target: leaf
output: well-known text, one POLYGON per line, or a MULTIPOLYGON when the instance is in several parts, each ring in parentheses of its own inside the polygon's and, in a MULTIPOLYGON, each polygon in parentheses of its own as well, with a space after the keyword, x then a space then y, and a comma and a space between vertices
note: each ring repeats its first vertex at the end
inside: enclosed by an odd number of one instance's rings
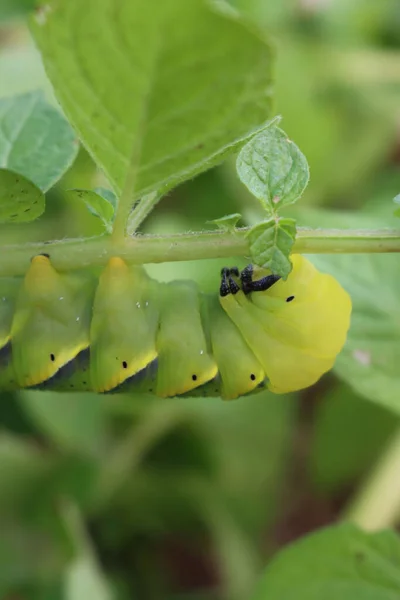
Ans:
POLYGON ((47 103, 42 92, 38 91, 7 98, 0 99, 0 167, 4 167, 21 174, 36 184, 42 191, 46 191, 57 182, 72 164, 78 152, 78 145, 75 134, 67 121, 54 107, 47 103))
POLYGON ((306 158, 295 144, 289 139, 284 131, 274 126, 265 129, 255 136, 243 147, 238 156, 236 165, 239 177, 253 195, 260 200, 267 212, 274 214, 284 206, 296 202, 305 190, 309 180, 309 170, 306 158))
POLYGON ((44 211, 45 207, 45 197, 41 190, 33 183, 21 175, 6 169, 0 169, 0 222, 11 222, 15 223, 32 221, 39 217, 44 211))
POLYGON ((314 480, 319 487, 329 492, 336 491, 352 483, 370 469, 372 463, 381 453, 386 442, 399 425, 398 419, 393 418, 393 413, 389 410, 382 406, 368 402, 356 394, 347 385, 341 384, 326 394, 317 407, 313 430, 310 461, 310 469, 314 480))
POLYGON ((32 494, 32 490, 48 475, 53 464, 52 459, 45 454, 41 452, 33 445, 3 431, 0 436, 0 513, 4 511, 5 507, 10 508, 14 508, 26 501, 32 494))
POLYGON ((398 535, 390 530, 368 535, 348 523, 322 530, 307 536, 286 548, 275 557, 265 571, 259 586, 250 600, 320 600, 324 598, 331 600, 397 600, 400 594, 400 543, 398 535))
POLYGON ((118 200, 116 196, 113 191, 106 188, 100 187, 98 187, 93 190, 97 193, 97 194, 101 196, 105 199, 113 206, 113 207, 115 211, 118 205, 118 200))
POLYGON ((353 306, 351 324, 346 345, 338 357, 334 368, 339 377, 348 383, 359 394, 400 414, 400 373, 399 369, 400 359, 400 280, 398 276, 400 265, 400 257, 395 254, 380 255, 374 254, 352 255, 350 262, 348 255, 328 256, 313 256, 312 260, 318 268, 334 275, 351 295, 353 306))
POLYGON ((215 219, 207 222, 207 224, 214 224, 220 229, 224 231, 228 231, 232 232, 235 231, 238 221, 242 220, 242 215, 238 213, 233 213, 220 218, 215 219))
POLYGON ((249 240, 252 262, 271 271, 273 273, 280 275, 286 279, 291 270, 292 266, 289 257, 293 245, 295 240, 296 230, 295 220, 287 218, 278 218, 260 223, 252 228, 246 236, 249 240))
POLYGON ((22 391, 19 395, 22 404, 27 414, 37 426, 62 448, 69 449, 75 449, 89 453, 94 451, 101 442, 104 422, 103 404, 102 397, 96 394, 74 393, 55 393, 49 394, 45 392, 22 391))
POLYGON ((32 31, 41 52, 46 70, 62 106, 89 151, 105 172, 115 192, 119 195, 128 176, 136 171, 133 200, 158 189, 163 193, 178 183, 217 164, 264 124, 271 110, 271 51, 268 45, 238 20, 219 13, 201 0, 167 0, 122 0, 116 4, 107 0, 88 0, 83 11, 81 0, 52 0, 38 10, 32 22, 32 31))
MULTIPOLYGON (((91 214, 101 219, 108 234, 111 233, 114 219, 115 209, 112 203, 105 197, 93 190, 73 189, 75 190, 68 190, 65 196, 72 198, 77 197, 83 201, 91 214)), ((104 191, 108 192, 110 191, 106 190, 104 191)))
POLYGON ((399 207, 395 209, 394 214, 395 216, 400 217, 400 194, 399 194, 395 196, 393 200, 395 204, 399 205, 397 206, 399 207))

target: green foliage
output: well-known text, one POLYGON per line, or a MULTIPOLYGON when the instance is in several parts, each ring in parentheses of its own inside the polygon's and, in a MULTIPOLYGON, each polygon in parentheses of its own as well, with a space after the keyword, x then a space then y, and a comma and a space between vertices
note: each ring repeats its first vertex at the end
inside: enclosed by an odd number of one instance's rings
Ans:
POLYGON ((395 204, 399 205, 398 209, 397 207, 394 213, 396 215, 394 216, 400 217, 400 194, 398 195, 396 195, 394 199, 395 204))
POLYGON ((103 401, 100 395, 92 394, 49 394, 41 392, 22 392, 19 398, 28 416, 34 422, 37 427, 47 433, 50 439, 61 448, 81 451, 83 453, 94 452, 100 444, 104 423, 103 401))
POLYGON ((219 229, 227 231, 234 231, 236 227, 238 222, 242 219, 242 215, 238 213, 233 213, 220 218, 209 221, 207 223, 216 225, 219 229))
POLYGON ((400 542, 396 533, 388 531, 372 534, 364 533, 350 525, 341 525, 323 530, 315 534, 308 536, 284 550, 270 563, 252 600, 268 600, 272 598, 282 600, 319 600, 324 597, 334 600, 394 600, 400 595, 400 577, 398 568, 400 560, 400 542))
POLYGON ((32 92, 26 94, 0 99, 0 167, 7 168, 29 179, 44 192, 57 182, 74 161, 78 151, 78 143, 72 128, 61 114, 45 101, 42 92, 32 92))
POLYGON ((6 169, 0 169, 0 222, 26 222, 34 220, 40 216, 44 211, 45 205, 45 197, 42 191, 33 183, 20 174, 14 172, 6 169))
POLYGON ((281 275, 285 280, 291 270, 292 266, 289 257, 293 245, 295 240, 296 230, 295 220, 288 218, 273 218, 268 221, 260 223, 252 228, 247 235, 250 243, 250 248, 252 259, 254 263, 272 271, 273 273, 281 275))
POLYGON ((361 254, 352 256, 350 261, 346 255, 331 257, 313 257, 313 261, 321 268, 334 275, 351 295, 353 306, 351 325, 346 345, 336 361, 335 370, 343 380, 350 384, 357 393, 374 402, 379 403, 398 413, 400 409, 400 376, 398 367, 400 359, 399 330, 399 311, 400 281, 397 275, 399 266, 398 255, 361 254))
POLYGON ((252 138, 241 150, 237 159, 237 171, 240 178, 254 196, 260 200, 265 210, 270 214, 276 214, 283 207, 297 201, 305 190, 309 180, 309 170, 307 160, 300 150, 288 137, 286 133, 275 125, 264 130, 252 138))
POLYGON ((128 193, 137 197, 161 189, 165 192, 179 182, 216 164, 246 140, 250 131, 259 129, 270 113, 271 53, 266 43, 237 20, 208 7, 203 1, 172 0, 161 5, 157 0, 138 0, 121 2, 117 11, 110 10, 106 0, 88 3, 82 12, 80 0, 63 0, 49 3, 37 12, 32 22, 32 32, 41 51, 45 66, 62 106, 89 151, 103 169, 116 192, 121 192, 129 174, 128 193), (99 30, 108 34, 99 36, 99 30))
MULTIPOLYGON (((32 27, 62 109, 111 183, 102 179, 83 151, 62 181, 77 152, 76 136, 64 118, 33 91, 23 96, 0 99, 0 167, 25 177, 43 192, 59 182, 49 193, 48 210, 36 224, 1 227, 2 244, 67 236, 99 234, 92 212, 110 233, 117 201, 113 193, 95 186, 112 186, 119 195, 127 178, 127 201, 150 192, 154 199, 185 180, 145 222, 145 232, 159 234, 195 231, 213 217, 222 237, 235 231, 239 213, 251 225, 298 199, 309 179, 304 157, 277 127, 262 128, 271 111, 271 52, 263 37, 272 30, 277 48, 275 78, 277 111, 284 116, 285 129, 307 156, 313 178, 302 202, 291 208, 298 224, 317 227, 398 227, 389 203, 398 192, 396 121, 399 103, 399 36, 397 0, 319 3, 267 2, 263 0, 229 0, 246 14, 246 24, 222 2, 136 0, 120 2, 65 0, 51 0, 37 10, 32 27), (263 212, 236 178, 233 161, 192 181, 192 176, 214 165, 247 142, 241 153, 240 176, 263 206, 263 212), (344 213, 317 211, 315 218, 304 208, 307 203, 347 208, 344 213), (79 190, 89 210, 85 213, 64 189, 79 190)), ((398 427, 399 393, 399 281, 397 256, 311 257, 318 267, 334 274, 351 294, 354 308, 348 343, 334 370, 343 383, 329 376, 302 396, 300 417, 294 409, 299 399, 266 394, 232 403, 187 399, 154 402, 148 398, 27 392, 0 396, 0 597, 45 600, 154 597, 169 600, 240 600, 250 598, 255 576, 279 543, 313 527, 325 518, 338 519, 337 494, 346 502, 346 489, 355 487, 376 461, 389 435, 398 427), (306 484, 298 475, 309 470, 306 484)), ((254 599, 393 600, 399 596, 399 545, 394 533, 366 535, 348 526, 338 526, 304 538, 273 557, 254 599)), ((39 57, 25 41, 23 22, 16 21, 2 29, 0 43, 0 94, 51 86, 44 79, 39 57)), ((251 230, 252 260, 286 276, 295 232, 293 219, 274 219, 251 230)), ((183 276, 197 279, 206 291, 216 291, 221 266, 250 260, 243 257, 150 266, 162 280, 183 276)), ((29 0, 0 1, 0 19, 16 18, 34 4, 29 0)), ((21 193, 8 209, 2 197, 0 215, 20 214, 21 193)), ((131 214, 133 233, 147 208, 141 202, 131 214)), ((3 190, 9 203, 12 183, 3 190)), ((378 510, 385 512, 386 493, 378 510)), ((397 493, 395 480, 387 495, 397 493)))
POLYGON ((91 214, 98 217, 102 222, 107 233, 111 233, 114 219, 115 208, 112 202, 105 196, 92 190, 80 190, 76 189, 67 191, 66 196, 71 198, 76 197, 80 199, 85 205, 91 214))
POLYGON ((310 470, 313 479, 318 487, 322 490, 329 493, 342 490, 367 472, 377 456, 383 451, 387 441, 399 426, 399 420, 394 417, 392 412, 379 404, 369 402, 357 395, 347 386, 342 384, 329 391, 318 404, 311 441, 310 470))

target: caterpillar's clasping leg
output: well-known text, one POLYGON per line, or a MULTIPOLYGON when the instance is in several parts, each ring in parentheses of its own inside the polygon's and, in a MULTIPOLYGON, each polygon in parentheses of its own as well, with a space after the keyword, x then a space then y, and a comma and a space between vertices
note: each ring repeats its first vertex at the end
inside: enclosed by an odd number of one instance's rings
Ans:
POLYGON ((229 268, 224 267, 221 271, 221 275, 220 296, 222 297, 226 296, 230 293, 235 295, 240 289, 239 285, 235 281, 231 275, 239 276, 239 271, 237 267, 229 268))
POLYGON ((240 277, 242 284, 243 293, 248 294, 255 291, 265 291, 268 289, 282 277, 275 275, 269 275, 255 281, 252 280, 253 274, 253 265, 250 264, 241 271, 240 277))

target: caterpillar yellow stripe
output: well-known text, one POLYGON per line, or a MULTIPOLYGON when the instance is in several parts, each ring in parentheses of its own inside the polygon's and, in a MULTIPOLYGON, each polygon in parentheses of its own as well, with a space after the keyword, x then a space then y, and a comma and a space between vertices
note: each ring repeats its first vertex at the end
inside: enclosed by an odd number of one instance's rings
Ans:
POLYGON ((98 278, 87 272, 59 273, 46 254, 33 257, 25 278, 0 278, 0 389, 36 388, 63 391, 127 392, 151 393, 161 397, 188 395, 219 396, 231 399, 267 388, 276 393, 286 393, 310 386, 332 367, 345 342, 351 316, 351 302, 347 293, 332 276, 320 273, 304 256, 292 256, 293 270, 286 281, 250 265, 240 273, 235 269, 222 269, 220 289, 214 294, 203 294, 192 281, 159 282, 149 277, 142 267, 128 265, 119 257, 112 257, 98 278))

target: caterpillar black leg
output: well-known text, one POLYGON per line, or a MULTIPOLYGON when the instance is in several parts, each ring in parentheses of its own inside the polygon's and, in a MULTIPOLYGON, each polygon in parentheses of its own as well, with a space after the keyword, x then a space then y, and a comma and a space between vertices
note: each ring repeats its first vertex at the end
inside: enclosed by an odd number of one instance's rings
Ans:
POLYGON ((232 294, 236 294, 240 290, 239 286, 233 278, 233 275, 239 277, 239 271, 237 267, 230 268, 224 267, 221 271, 221 275, 220 296, 224 297, 231 293, 232 294))
POLYGON ((254 273, 253 265, 250 264, 243 269, 240 275, 242 286, 243 292, 246 294, 256 291, 265 291, 268 289, 282 277, 275 275, 269 275, 253 282, 253 271, 254 273))

